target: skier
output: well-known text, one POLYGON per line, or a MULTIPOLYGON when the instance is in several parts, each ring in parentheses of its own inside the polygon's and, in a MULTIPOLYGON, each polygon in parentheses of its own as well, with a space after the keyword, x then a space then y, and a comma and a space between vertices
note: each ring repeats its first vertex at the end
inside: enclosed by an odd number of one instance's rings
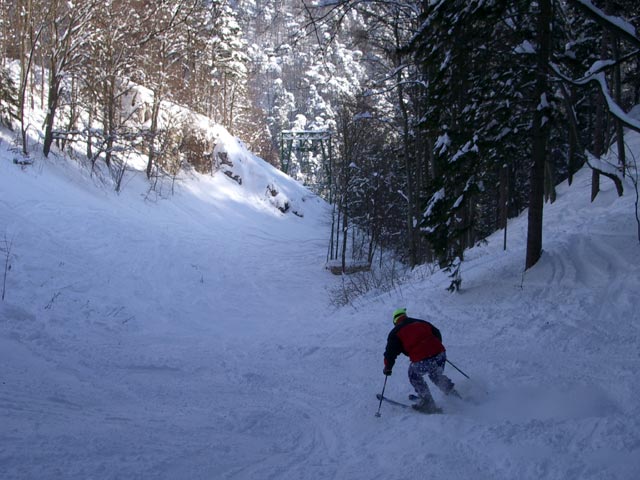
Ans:
POLYGON ((451 395, 460 398, 451 380, 443 373, 446 360, 446 350, 442 343, 442 337, 440 331, 428 321, 407 317, 406 308, 401 308, 394 311, 393 316, 393 322, 395 326, 389 333, 384 357, 384 375, 390 376, 396 359, 400 353, 407 355, 411 362, 408 371, 409 379, 419 399, 413 408, 426 413, 442 413, 441 409, 436 406, 428 386, 423 377, 427 375, 436 386, 447 395, 451 395))

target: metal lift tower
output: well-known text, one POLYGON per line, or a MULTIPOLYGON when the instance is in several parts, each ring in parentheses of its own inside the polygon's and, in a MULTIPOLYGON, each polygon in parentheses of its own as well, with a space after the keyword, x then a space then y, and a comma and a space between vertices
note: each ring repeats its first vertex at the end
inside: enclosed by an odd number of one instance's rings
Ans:
POLYGON ((283 172, 292 175, 292 152, 299 160, 299 171, 306 180, 306 184, 320 194, 325 194, 329 192, 332 179, 332 133, 328 130, 283 130, 281 134, 281 163, 283 172), (319 170, 314 163, 308 161, 307 153, 311 153, 315 156, 321 155, 321 162, 319 170))

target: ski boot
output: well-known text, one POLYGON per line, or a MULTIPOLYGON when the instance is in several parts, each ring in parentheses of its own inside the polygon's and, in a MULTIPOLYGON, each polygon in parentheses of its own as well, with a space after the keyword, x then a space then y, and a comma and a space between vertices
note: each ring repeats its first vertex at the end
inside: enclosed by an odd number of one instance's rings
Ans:
POLYGON ((417 411, 428 414, 442 413, 442 409, 436 406, 436 405, 432 398, 428 400, 421 397, 416 403, 412 405, 412 408, 417 411))
POLYGON ((462 398, 455 388, 453 388, 446 394, 449 396, 462 400, 462 398))

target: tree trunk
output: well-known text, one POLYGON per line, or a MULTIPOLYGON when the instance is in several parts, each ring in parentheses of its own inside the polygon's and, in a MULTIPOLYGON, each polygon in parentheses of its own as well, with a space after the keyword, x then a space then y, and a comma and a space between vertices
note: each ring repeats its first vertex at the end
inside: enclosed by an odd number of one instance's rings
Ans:
POLYGON ((148 179, 152 177, 151 176, 156 155, 156 140, 158 128, 158 119, 160 107, 160 90, 154 92, 154 98, 153 102, 151 124, 149 132, 148 147, 148 160, 146 170, 146 175, 148 179))
POLYGON ((336 234, 336 205, 334 202, 332 205, 332 217, 331 226, 330 239, 328 251, 328 260, 335 260, 334 251, 334 237, 336 234))
MULTIPOLYGON (((579 168, 578 161, 578 148, 579 140, 577 137, 577 128, 574 128, 573 118, 573 114, 570 114, 570 119, 568 129, 568 184, 571 185, 573 181, 573 177, 579 168)), ((569 91, 563 84, 563 91, 564 91, 568 101, 568 108, 573 110, 575 103, 575 95, 572 87, 569 91)))
POLYGON ((45 119, 45 131, 43 143, 43 153, 45 157, 48 157, 53 141, 53 129, 60 91, 60 79, 57 74, 56 68, 53 61, 51 67, 49 74, 50 76, 49 83, 49 87, 47 103, 47 113, 45 119))
MULTIPOLYGON (((417 256, 415 217, 415 213, 416 205, 414 205, 415 197, 415 189, 413 180, 415 173, 414 168, 410 153, 410 135, 409 118, 407 108, 405 101, 405 95, 402 74, 402 69, 398 67, 397 80, 398 106, 401 112, 402 130, 402 150, 404 155, 406 182, 407 212, 406 222, 407 244, 409 264, 412 269, 418 263, 417 256)), ((394 30, 395 44, 397 49, 402 43, 397 23, 394 30)), ((400 67, 402 64, 402 59, 400 55, 395 58, 396 66, 400 67)))
POLYGON ((540 11, 537 24, 537 37, 538 41, 537 64, 535 94, 535 110, 533 118, 532 133, 533 137, 532 160, 530 175, 530 193, 528 219, 526 262, 525 268, 528 269, 537 263, 540 258, 542 251, 543 210, 544 202, 544 174, 548 132, 547 108, 543 108, 542 102, 546 102, 546 97, 549 91, 547 72, 551 46, 551 34, 550 27, 552 16, 551 0, 539 0, 540 11))
POLYGON ((499 204, 500 226, 504 229, 503 248, 506 252, 507 242, 508 211, 509 193, 509 167, 507 163, 504 163, 500 171, 499 204))
MULTIPOLYGON (((599 92, 596 97, 596 116, 594 128, 594 156, 599 159, 604 152, 605 126, 605 100, 599 92)), ((600 174, 596 169, 592 169, 592 178, 591 201, 593 202, 600 191, 600 174)), ((601 52, 600 57, 603 61, 608 57, 607 40, 609 36, 606 31, 601 40, 601 52)), ((605 12, 610 12, 608 0, 605 4, 605 12)))
POLYGON ((106 83, 106 91, 105 100, 106 100, 104 120, 105 150, 105 162, 108 167, 110 167, 116 130, 115 124, 116 108, 116 79, 112 74, 106 83))
POLYGON ((635 70, 635 74, 631 77, 635 79, 632 82, 634 94, 633 95, 633 104, 636 105, 640 102, 640 52, 636 57, 635 70))
POLYGON ((67 133, 62 141, 61 150, 64 151, 68 142, 72 139, 75 134, 70 134, 70 132, 75 132, 76 128, 77 113, 78 93, 76 83, 76 79, 75 75, 71 77, 70 97, 69 114, 69 120, 67 126, 67 133))
POLYGON ((551 156, 547 155, 545 161, 545 202, 555 203, 556 197, 556 192, 555 188, 556 182, 556 170, 557 162, 561 157, 561 155, 556 155, 554 152, 551 156))
MULTIPOLYGON (((623 126, 622 122, 617 118, 615 120, 616 140, 618 152, 618 160, 624 177, 626 173, 626 157, 623 126)), ((621 67, 618 62, 614 68, 614 92, 615 100, 618 105, 622 105, 622 92, 621 67)), ((619 39, 614 38, 612 40, 614 55, 614 59, 617 63, 620 57, 619 39)))
MULTIPOLYGON (((596 92, 596 115, 594 127, 594 139, 593 152, 595 157, 599 159, 603 153, 604 149, 604 135, 605 111, 604 100, 600 92, 596 92)), ((600 190, 599 185, 600 174, 596 169, 592 169, 592 177, 591 200, 593 202, 597 196, 600 190)))
POLYGON ((342 233, 342 247, 341 258, 342 272, 345 273, 346 271, 346 257, 348 234, 347 209, 347 204, 346 200, 343 204, 344 210, 343 214, 342 233))
POLYGON ((20 42, 20 81, 19 104, 19 114, 21 126, 22 151, 23 155, 28 156, 27 136, 25 118, 25 107, 27 99, 27 90, 29 82, 29 77, 34 58, 35 48, 42 32, 42 26, 35 35, 32 29, 30 17, 32 9, 30 1, 26 9, 27 14, 24 19, 24 23, 22 27, 25 32, 29 30, 29 47, 27 47, 27 34, 23 32, 20 42))
POLYGON ((416 245, 414 221, 414 195, 413 176, 414 174, 412 162, 410 157, 409 136, 409 127, 408 114, 404 97, 404 90, 402 84, 401 75, 399 72, 398 77, 398 100, 402 116, 403 152, 406 172, 407 220, 406 227, 407 231, 408 249, 409 263, 412 268, 417 264, 416 245))
POLYGON ((87 137, 86 152, 87 158, 91 159, 92 167, 96 163, 93 154, 92 147, 92 143, 93 139, 92 130, 94 115, 94 109, 95 107, 92 100, 89 106, 88 112, 87 129, 87 137))

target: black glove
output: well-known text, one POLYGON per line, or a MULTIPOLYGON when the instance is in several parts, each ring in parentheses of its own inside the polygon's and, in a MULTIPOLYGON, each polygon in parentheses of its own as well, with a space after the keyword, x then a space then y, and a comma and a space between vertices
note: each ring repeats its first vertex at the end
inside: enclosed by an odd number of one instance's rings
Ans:
POLYGON ((386 376, 390 376, 392 374, 392 370, 390 368, 384 367, 383 372, 384 375, 386 376))

